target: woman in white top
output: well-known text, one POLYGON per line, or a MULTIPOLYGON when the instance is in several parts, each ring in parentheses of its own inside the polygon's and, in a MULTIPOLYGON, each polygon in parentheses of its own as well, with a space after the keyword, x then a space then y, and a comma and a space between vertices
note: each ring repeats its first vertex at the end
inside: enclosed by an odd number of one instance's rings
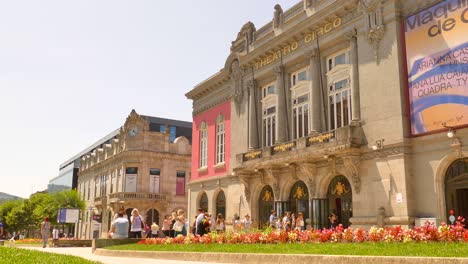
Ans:
POLYGON ((133 209, 132 211, 132 215, 130 219, 131 225, 130 232, 131 230, 131 238, 142 238, 142 232, 144 224, 143 217, 139 214, 138 209, 133 209))
POLYGON ((300 211, 298 214, 298 216, 296 220, 296 230, 303 231, 305 230, 305 225, 303 217, 303 215, 300 211))
POLYGON ((215 228, 218 234, 219 233, 225 232, 225 223, 223 215, 220 212, 217 216, 216 225, 215 223, 215 228))

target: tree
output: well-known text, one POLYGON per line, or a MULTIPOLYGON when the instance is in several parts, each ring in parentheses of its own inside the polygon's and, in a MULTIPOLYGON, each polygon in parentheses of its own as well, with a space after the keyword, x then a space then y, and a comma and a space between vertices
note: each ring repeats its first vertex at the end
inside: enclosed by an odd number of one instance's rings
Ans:
POLYGON ((13 232, 14 229, 10 228, 10 227, 7 222, 6 219, 7 216, 13 209, 21 206, 23 202, 23 200, 10 200, 12 201, 7 201, 0 204, 0 223, 1 221, 4 225, 4 232, 13 232))

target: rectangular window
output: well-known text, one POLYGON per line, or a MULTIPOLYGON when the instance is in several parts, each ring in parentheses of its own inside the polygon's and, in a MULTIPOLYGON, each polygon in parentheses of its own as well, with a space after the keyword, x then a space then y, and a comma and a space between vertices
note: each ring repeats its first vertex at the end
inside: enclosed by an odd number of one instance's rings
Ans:
POLYGON ((152 193, 159 193, 160 191, 160 169, 158 169, 152 168, 154 169, 150 169, 149 174, 150 181, 149 184, 149 192, 152 193))
POLYGON ((337 66, 340 65, 348 64, 347 52, 345 51, 343 51, 328 58, 328 71, 330 71, 337 66))
POLYGON ((136 192, 137 190, 137 182, 138 168, 136 167, 127 167, 125 171, 126 172, 125 177, 125 192, 136 192))
POLYGON ((87 200, 90 200, 91 186, 90 187, 91 183, 91 180, 89 180, 88 183, 88 189, 87 196, 87 200))
POLYGON ((217 122, 216 141, 216 163, 223 163, 225 160, 225 125, 224 120, 217 122))
POLYGON ((293 135, 294 139, 300 138, 308 135, 309 129, 309 125, 308 121, 309 115, 309 95, 305 94, 293 100, 293 135))
POLYGON ((107 184, 108 176, 106 175, 102 176, 101 177, 101 181, 100 196, 106 196, 107 194, 107 184))
POLYGON ((94 180, 95 182, 94 197, 97 197, 98 193, 99 179, 97 176, 94 180))
POLYGON ((207 139, 208 132, 207 128, 206 123, 203 123, 200 132, 200 168, 207 167, 207 157, 208 141, 208 137, 207 139))
POLYGON ((271 107, 265 110, 264 109, 263 124, 263 140, 264 146, 271 146, 275 143, 276 139, 276 107, 271 107))
POLYGON ((291 82, 292 86, 294 86, 301 81, 303 81, 308 80, 307 75, 307 69, 302 69, 298 71, 291 74, 291 82))
POLYGON ((185 171, 177 171, 176 184, 176 195, 185 195, 185 171))
POLYGON ((115 174, 113 171, 111 174, 110 192, 111 193, 113 193, 115 189, 114 187, 115 181, 115 174))
POLYGON ((334 129, 349 125, 351 118, 351 88, 349 84, 349 79, 345 79, 336 82, 330 86, 329 93, 329 118, 330 130, 334 130, 334 129))
POLYGON ((275 94, 276 92, 275 85, 273 84, 270 85, 263 88, 263 98, 271 94, 275 94))

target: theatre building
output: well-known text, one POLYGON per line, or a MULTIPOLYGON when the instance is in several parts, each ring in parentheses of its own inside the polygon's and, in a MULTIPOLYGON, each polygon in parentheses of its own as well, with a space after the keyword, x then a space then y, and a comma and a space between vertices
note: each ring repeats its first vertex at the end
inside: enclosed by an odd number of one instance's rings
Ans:
POLYGON ((305 0, 284 11, 278 4, 274 8, 271 22, 258 28, 251 21, 245 24, 231 44, 230 53, 220 71, 193 88, 186 96, 193 101, 193 130, 192 177, 189 186, 189 209, 192 215, 199 206, 212 213, 225 212, 227 219, 248 213, 260 228, 265 225, 273 208, 281 215, 287 211, 305 214, 307 227, 321 228, 329 226, 329 215, 334 212, 342 225, 368 228, 373 225, 419 225, 428 219, 433 222, 448 221, 449 211, 454 210, 456 215, 468 217, 468 152, 465 146, 468 142, 468 36, 468 2, 455 0, 438 1, 358 0, 305 0))
POLYGON ((87 239, 94 238, 106 237, 112 221, 120 206, 124 206, 129 217, 134 208, 138 209, 140 214, 150 226, 153 221, 162 226, 163 217, 179 209, 187 210, 187 183, 190 170, 191 154, 191 122, 173 120, 141 115, 132 110, 122 127, 100 141, 86 152, 82 153, 78 177, 78 192, 86 203, 86 208, 82 213, 79 224, 78 237, 87 239))

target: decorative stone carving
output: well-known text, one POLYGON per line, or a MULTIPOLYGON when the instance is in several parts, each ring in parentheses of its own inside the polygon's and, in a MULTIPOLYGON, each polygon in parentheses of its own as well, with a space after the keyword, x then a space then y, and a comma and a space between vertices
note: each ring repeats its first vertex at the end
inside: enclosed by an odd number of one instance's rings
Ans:
POLYGON ((374 57, 378 64, 379 61, 379 44, 381 40, 382 40, 384 36, 385 30, 383 22, 382 5, 382 0, 360 0, 359 5, 360 9, 364 14, 364 18, 366 22, 367 28, 367 33, 366 38, 369 44, 373 47, 374 53, 374 57))
POLYGON ((233 94, 234 100, 237 106, 241 104, 244 94, 243 82, 242 77, 242 70, 240 67, 239 62, 238 60, 234 60, 231 65, 230 72, 230 76, 234 83, 234 92, 233 94))
POLYGON ((273 25, 273 29, 277 29, 281 27, 283 23, 283 11, 280 5, 278 4, 277 3, 274 7, 275 11, 274 10, 273 25))
POLYGON ((360 157, 356 156, 351 156, 349 157, 344 157, 343 159, 345 167, 353 182, 354 188, 356 192, 356 193, 360 193, 361 185, 361 181, 359 173, 359 171, 360 157))
MULTIPOLYGON (((244 40, 244 45, 243 50, 247 52, 249 52, 249 45, 252 45, 255 40, 255 34, 256 30, 255 25, 251 22, 250 21, 245 24, 242 27, 238 34, 236 40, 232 43, 236 43, 240 40, 244 40)), ((230 48, 232 51, 234 46, 230 48)))
POLYGON ((304 9, 308 9, 312 7, 312 6, 316 4, 317 0, 303 0, 304 5, 304 9))
POLYGON ((316 165, 317 164, 307 163, 303 163, 299 165, 300 171, 307 176, 307 180, 306 183, 308 187, 310 197, 314 197, 316 193, 316 181, 315 176, 317 172, 316 165))
POLYGON ((244 186, 244 195, 246 199, 246 201, 249 201, 251 192, 250 189, 250 185, 248 180, 245 175, 239 174, 241 175, 238 175, 239 182, 241 182, 244 186))

